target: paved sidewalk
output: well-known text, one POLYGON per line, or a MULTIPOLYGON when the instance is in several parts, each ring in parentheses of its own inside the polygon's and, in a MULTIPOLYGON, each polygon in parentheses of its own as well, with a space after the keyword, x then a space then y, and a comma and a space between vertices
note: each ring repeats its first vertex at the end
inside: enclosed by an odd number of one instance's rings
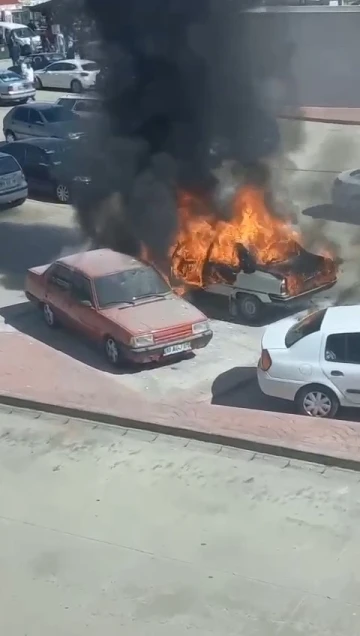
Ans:
POLYGON ((119 379, 82 363, 61 352, 20 333, 8 331, 0 334, 0 402, 12 405, 63 413, 68 416, 93 419, 124 426, 237 446, 259 452, 265 452, 322 463, 327 463, 360 470, 360 424, 341 421, 311 420, 290 414, 268 413, 252 410, 201 404, 183 400, 179 403, 160 402, 156 403, 145 400, 141 394, 122 387, 119 379))

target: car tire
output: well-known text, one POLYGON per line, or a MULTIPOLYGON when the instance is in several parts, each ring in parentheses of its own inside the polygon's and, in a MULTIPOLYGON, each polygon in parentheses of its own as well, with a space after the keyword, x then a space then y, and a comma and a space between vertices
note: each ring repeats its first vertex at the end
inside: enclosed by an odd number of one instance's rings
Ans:
POLYGON ((237 316, 243 319, 248 323, 256 323, 259 319, 262 313, 263 305, 261 301, 255 296, 251 294, 239 294, 236 299, 236 310, 237 316))
POLYGON ((104 349, 105 355, 108 361, 113 367, 117 367, 119 365, 121 357, 120 351, 117 343, 115 339, 111 336, 107 336, 104 341, 104 349))
POLYGON ((295 405, 299 414, 309 417, 330 418, 334 418, 336 415, 340 405, 337 397, 333 391, 326 386, 313 384, 306 386, 299 390, 295 398, 295 405))
POLYGON ((43 88, 42 83, 38 76, 35 76, 34 83, 35 89, 40 90, 43 88))
POLYGON ((61 184, 55 184, 55 194, 56 200, 60 203, 66 204, 70 203, 71 198, 70 193, 69 187, 67 185, 59 183, 61 184))
POLYGON ((16 141, 16 137, 14 133, 10 130, 6 130, 8 131, 5 131, 5 139, 7 143, 11 143, 15 141, 16 141))
POLYGON ((58 326, 58 322, 54 313, 52 309, 48 303, 46 303, 42 306, 43 316, 46 323, 49 328, 55 328, 58 326))
POLYGON ((83 91, 83 87, 80 81, 78 80, 73 80, 70 86, 72 93, 81 94, 83 91))

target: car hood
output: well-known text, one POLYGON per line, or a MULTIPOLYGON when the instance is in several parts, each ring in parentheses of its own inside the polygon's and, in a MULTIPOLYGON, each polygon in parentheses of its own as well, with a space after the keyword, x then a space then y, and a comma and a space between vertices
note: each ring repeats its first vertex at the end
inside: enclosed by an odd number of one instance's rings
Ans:
POLYGON ((184 324, 198 322, 207 318, 196 308, 185 300, 175 296, 158 299, 146 299, 146 301, 140 301, 135 305, 128 306, 123 305, 101 310, 102 315, 117 324, 121 326, 133 335, 137 335, 161 330, 179 326, 184 324))
POLYGON ((275 349, 286 349, 285 338, 287 333, 292 326, 298 322, 298 318, 292 316, 279 321, 267 327, 263 336, 262 341, 262 349, 274 350, 275 349))

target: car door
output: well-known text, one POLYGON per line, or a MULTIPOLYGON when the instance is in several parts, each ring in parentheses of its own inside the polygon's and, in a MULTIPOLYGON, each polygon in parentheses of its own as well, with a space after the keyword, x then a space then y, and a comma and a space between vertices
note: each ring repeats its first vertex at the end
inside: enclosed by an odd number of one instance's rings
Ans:
POLYGON ((61 69, 58 73, 58 77, 57 79, 58 83, 58 87, 64 89, 70 89, 72 80, 77 78, 79 71, 78 67, 73 62, 65 62, 58 63, 61 64, 61 69))
POLYGON ((59 85, 59 74, 62 69, 62 62, 55 62, 46 67, 43 73, 39 73, 39 77, 42 84, 44 88, 61 88, 61 85, 59 85))
POLYGON ((46 152, 36 146, 28 144, 25 147, 24 170, 30 189, 40 192, 50 192, 52 189, 52 185, 49 161, 46 152))
POLYGON ((74 329, 82 333, 92 340, 97 340, 100 336, 99 324, 99 319, 95 305, 91 283, 90 279, 79 273, 74 271, 72 281, 71 296, 69 302, 67 313, 74 329))
POLYGON ((15 108, 13 112, 11 118, 11 122, 7 126, 15 135, 17 139, 24 139, 28 137, 29 131, 29 115, 30 109, 25 106, 20 106, 15 108))
POLYGON ((40 112, 33 108, 29 108, 28 131, 28 137, 39 137, 48 136, 48 133, 46 129, 45 122, 40 112))
POLYGON ((346 399, 350 405, 360 405, 360 333, 338 333, 324 336, 324 345, 321 360, 321 365, 326 377, 330 380, 346 399))
POLYGON ((45 302, 49 304, 58 319, 65 324, 71 326, 71 320, 69 319, 68 312, 71 297, 72 277, 72 271, 62 263, 55 263, 48 271, 46 279, 45 302))

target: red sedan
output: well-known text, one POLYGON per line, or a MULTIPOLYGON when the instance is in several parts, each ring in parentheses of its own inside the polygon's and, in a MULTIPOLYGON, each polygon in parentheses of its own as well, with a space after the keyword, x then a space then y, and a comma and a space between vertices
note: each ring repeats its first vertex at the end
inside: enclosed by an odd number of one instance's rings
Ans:
POLYGON ((213 334, 206 316, 184 299, 176 295, 154 268, 129 256, 106 249, 99 249, 62 258, 51 264, 33 268, 28 271, 25 287, 26 297, 40 308, 48 327, 54 327, 60 324, 70 327, 102 346, 109 361, 114 365, 126 360, 142 363, 157 361, 204 347, 209 343, 213 334))

